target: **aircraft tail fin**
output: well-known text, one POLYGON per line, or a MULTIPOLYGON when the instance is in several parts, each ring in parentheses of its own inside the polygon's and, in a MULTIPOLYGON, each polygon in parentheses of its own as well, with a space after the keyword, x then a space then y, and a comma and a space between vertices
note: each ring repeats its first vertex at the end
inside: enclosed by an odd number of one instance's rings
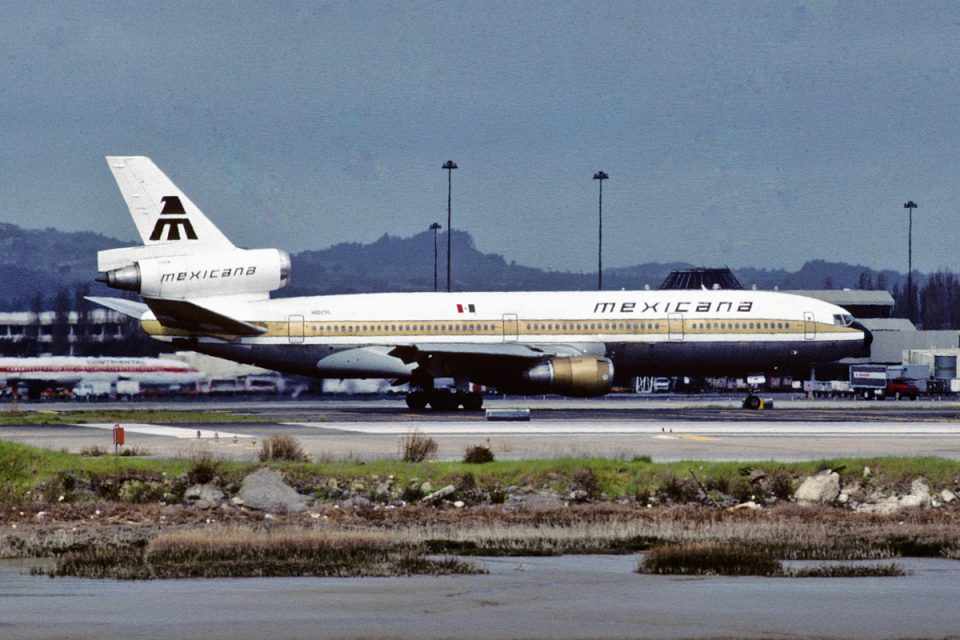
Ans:
POLYGON ((185 249, 194 246, 208 248, 212 247, 228 249, 235 247, 206 216, 147 156, 106 156, 106 162, 115 179, 141 237, 144 245, 171 244, 183 244, 185 249))

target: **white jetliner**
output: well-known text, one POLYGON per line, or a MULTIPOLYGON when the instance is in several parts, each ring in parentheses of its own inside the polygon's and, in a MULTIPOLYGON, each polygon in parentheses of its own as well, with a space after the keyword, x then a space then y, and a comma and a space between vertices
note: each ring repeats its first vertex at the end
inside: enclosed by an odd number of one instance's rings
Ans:
POLYGON ((153 358, 87 357, 49 356, 44 357, 0 358, 0 377, 8 386, 23 382, 35 389, 39 384, 52 383, 63 385, 75 385, 81 382, 131 380, 148 385, 189 384, 197 382, 203 377, 201 373, 186 363, 176 360, 153 358))
POLYGON ((754 373, 795 370, 864 353, 872 336, 842 308, 814 299, 775 292, 720 290, 538 292, 381 293, 270 299, 270 294, 290 281, 290 256, 277 249, 248 250, 235 247, 148 157, 110 157, 106 158, 145 245, 99 252, 100 279, 109 286, 139 293, 145 304, 123 299, 91 298, 94 302, 137 318, 150 337, 175 343, 176 349, 188 349, 271 369, 323 378, 384 378, 412 384, 406 401, 411 408, 481 408, 482 397, 466 392, 471 381, 501 389, 583 396, 604 395, 617 377, 681 374, 692 375, 754 373), (459 393, 433 390, 434 378, 454 377, 459 393))

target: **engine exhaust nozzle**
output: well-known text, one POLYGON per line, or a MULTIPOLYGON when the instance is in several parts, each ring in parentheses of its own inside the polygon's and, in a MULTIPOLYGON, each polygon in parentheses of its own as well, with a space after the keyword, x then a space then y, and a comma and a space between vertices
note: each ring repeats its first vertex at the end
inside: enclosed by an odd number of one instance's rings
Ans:
POLYGON ((101 273, 95 280, 101 282, 112 288, 131 291, 139 293, 141 289, 141 274, 139 264, 135 264, 128 266, 101 273))

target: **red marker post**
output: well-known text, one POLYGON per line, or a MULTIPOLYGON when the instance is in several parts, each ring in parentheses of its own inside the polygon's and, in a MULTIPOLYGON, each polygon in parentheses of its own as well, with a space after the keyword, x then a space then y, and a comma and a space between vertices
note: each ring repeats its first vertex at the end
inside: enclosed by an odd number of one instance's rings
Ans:
POLYGON ((112 430, 113 434, 113 443, 115 447, 115 455, 119 454, 119 447, 125 445, 125 433, 123 427, 118 424, 116 424, 112 430))

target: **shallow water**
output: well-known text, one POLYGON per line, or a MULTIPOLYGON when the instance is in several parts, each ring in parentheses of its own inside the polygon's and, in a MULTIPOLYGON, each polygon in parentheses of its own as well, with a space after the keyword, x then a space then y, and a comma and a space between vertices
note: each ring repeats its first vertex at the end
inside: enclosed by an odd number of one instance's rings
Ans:
POLYGON ((35 561, 0 561, 0 639, 39 638, 202 638, 238 640, 269 638, 547 638, 706 638, 725 637, 766 638, 784 635, 831 638, 924 637, 960 637, 960 562, 937 559, 901 559, 896 561, 912 574, 902 578, 800 579, 774 578, 682 578, 634 574, 637 556, 570 556, 541 558, 480 558, 491 575, 434 577, 342 579, 298 578, 192 580, 133 582, 27 576, 35 561))

